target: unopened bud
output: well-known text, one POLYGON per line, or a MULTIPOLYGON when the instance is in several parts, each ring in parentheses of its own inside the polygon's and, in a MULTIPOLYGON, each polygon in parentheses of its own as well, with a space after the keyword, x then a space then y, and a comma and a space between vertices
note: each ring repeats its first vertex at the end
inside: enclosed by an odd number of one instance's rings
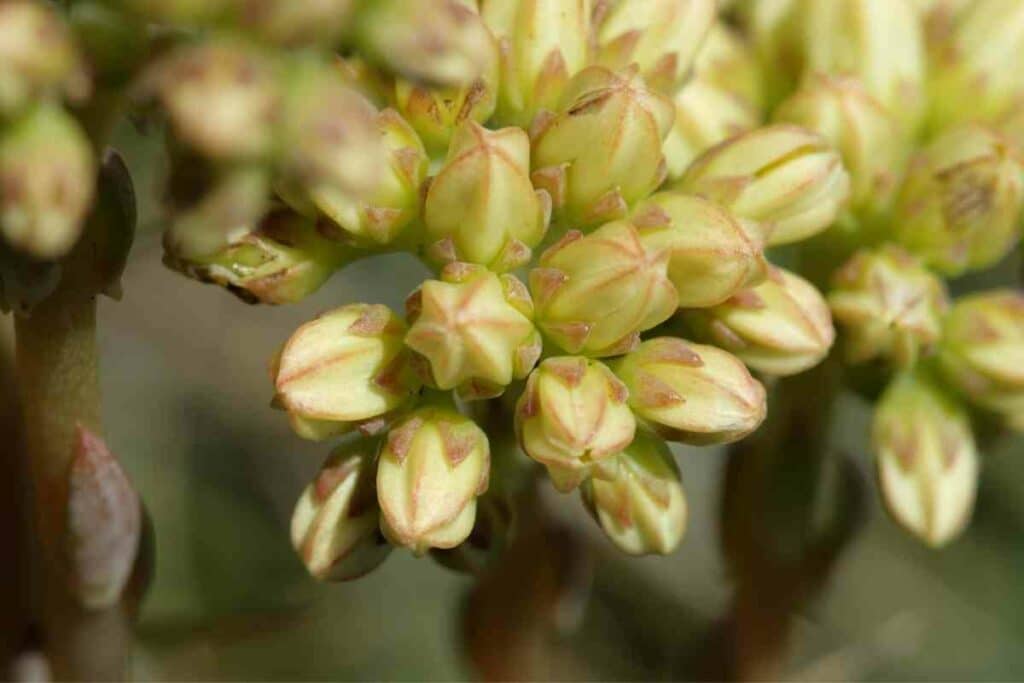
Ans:
POLYGON ((382 511, 382 529, 389 540, 421 555, 431 548, 452 548, 464 542, 474 526, 477 497, 486 491, 490 469, 488 440, 483 431, 470 419, 448 408, 428 406, 416 410, 393 426, 380 453, 377 478, 378 497, 382 511))
POLYGON ((769 246, 803 240, 823 231, 833 224, 849 197, 850 180, 837 152, 819 135, 805 129, 787 125, 771 125, 734 137, 708 150, 691 165, 677 186, 680 190, 705 197, 730 208, 735 215, 764 224, 769 246))
POLYGON ((532 324, 533 306, 526 287, 512 275, 498 276, 482 267, 453 262, 442 271, 441 280, 427 280, 408 300, 410 328, 405 338, 405 344, 419 355, 428 384, 443 390, 456 389, 465 400, 499 396, 510 382, 527 376, 539 357, 542 345, 540 335, 532 324))
POLYGON ((92 148, 84 133, 72 117, 57 105, 41 105, 26 112, 0 129, 0 234, 16 249, 42 260, 54 260, 66 254, 77 241, 94 194, 95 166, 92 148))
POLYGON ((685 532, 687 517, 687 504, 678 468, 667 444, 660 438, 640 430, 630 445, 616 457, 605 478, 592 477, 583 484, 581 491, 585 503, 610 540, 621 550, 632 555, 655 554, 669 554, 677 548, 685 532))
POLYGON ((628 393, 622 382, 601 362, 581 357, 565 357, 546 358, 530 376, 525 389, 516 406, 515 423, 520 445, 529 456, 546 467, 556 488, 563 492, 574 489, 591 471, 595 465, 611 458, 624 449, 634 438, 636 421, 627 403, 628 393))
POLYGON ((767 265, 763 254, 764 240, 760 227, 752 221, 736 218, 727 209, 701 198, 670 191, 656 194, 639 204, 633 214, 632 221, 642 227, 642 241, 650 251, 667 250, 669 254, 668 275, 676 289, 680 307, 705 307, 721 303, 740 290, 760 282, 765 276, 767 265))
POLYGON ((772 268, 763 283, 737 293, 723 303, 711 308, 685 311, 682 315, 690 329, 699 339, 713 343, 735 354, 750 367, 767 375, 786 376, 800 373, 818 364, 828 353, 836 337, 828 305, 820 292, 808 281, 784 269, 772 268))
POLYGON ((716 21, 710 30, 697 55, 694 67, 694 80, 700 81, 717 90, 725 93, 751 110, 756 116, 760 116, 764 107, 765 95, 765 78, 753 47, 746 37, 722 21, 716 21))
POLYGON ((299 3, 292 0, 235 0, 239 5, 240 19, 245 27, 275 43, 290 46, 299 46, 311 44, 323 44, 328 47, 333 47, 349 28, 357 0, 305 0, 299 3))
POLYGON ((306 488, 298 500, 291 519, 291 540, 295 550, 311 575, 321 581, 344 581, 358 578, 373 570, 385 560, 392 549, 380 532, 380 511, 376 496, 375 475, 375 459, 379 440, 363 438, 353 443, 335 449, 316 477, 306 488))
POLYGON ((943 377, 973 403, 1000 416, 1013 428, 1024 432, 1024 295, 1020 291, 995 290, 967 296, 955 302, 944 323, 939 359, 943 377))
POLYGON ((408 402, 420 386, 408 363, 408 354, 403 344, 406 326, 389 308, 380 305, 352 304, 330 311, 301 326, 286 343, 275 361, 272 373, 277 400, 292 418, 299 418, 299 428, 307 421, 325 428, 320 432, 329 436, 331 432, 323 422, 335 426, 334 433, 359 425, 366 431, 377 428, 387 414, 408 402))
POLYGON ((1018 222, 1024 200, 1024 168, 1016 151, 1008 140, 981 126, 966 125, 953 128, 938 137, 913 158, 897 197, 892 223, 895 238, 929 266, 946 275, 957 275, 969 270, 987 267, 1001 259, 1020 238, 1018 222))
POLYGON ((900 247, 890 245, 871 251, 865 250, 857 253, 835 273, 828 300, 833 316, 843 329, 845 350, 850 361, 856 363, 883 357, 902 367, 912 366, 920 355, 929 353, 941 335, 942 318, 949 304, 943 282, 900 247))
POLYGON ((953 540, 969 522, 975 497, 979 467, 978 455, 968 419, 962 409, 927 378, 920 375, 908 374, 898 378, 887 388, 875 410, 872 433, 879 481, 883 499, 894 520, 930 546, 939 547, 953 540))
POLYGON ((613 369, 629 390, 629 405, 640 420, 666 439, 699 445, 731 442, 744 437, 760 425, 766 415, 766 397, 764 387, 753 377, 738 358, 716 347, 690 343, 677 338, 661 337, 645 341, 635 350, 613 364, 613 369))
POLYGON ((519 127, 490 131, 473 122, 467 122, 457 129, 444 164, 429 185, 424 204, 424 221, 428 241, 427 254, 436 262, 462 261, 481 264, 498 272, 510 271, 530 261, 533 249, 544 237, 550 215, 551 201, 547 192, 533 189, 529 174, 529 138, 519 127))
POLYGON ((560 241, 542 254, 538 266, 530 271, 529 282, 536 308, 536 322, 545 335, 566 351, 593 356, 609 356, 623 353, 636 346, 640 334, 669 318, 678 306, 678 295, 667 273, 669 250, 649 250, 643 243, 640 230, 630 222, 619 221, 607 224, 587 236, 572 230, 560 241))
POLYGON ((660 186, 668 173, 661 147, 674 119, 672 101, 648 89, 634 67, 616 73, 599 65, 583 69, 570 81, 556 114, 540 117, 533 127, 533 183, 548 191, 561 221, 572 227, 585 228, 624 217, 631 206, 660 186))

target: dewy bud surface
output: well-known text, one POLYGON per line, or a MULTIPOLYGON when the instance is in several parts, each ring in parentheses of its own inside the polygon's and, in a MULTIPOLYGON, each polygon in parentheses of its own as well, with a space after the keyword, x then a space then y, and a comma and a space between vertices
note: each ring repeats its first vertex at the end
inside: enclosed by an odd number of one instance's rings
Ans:
POLYGON ((474 526, 477 498, 487 490, 490 463, 487 437, 479 427, 468 418, 448 408, 428 406, 416 410, 393 427, 380 453, 377 477, 378 497, 382 511, 382 530, 388 539, 421 555, 431 548, 452 548, 464 542, 474 526))
POLYGON ((857 363, 883 357, 899 366, 906 367, 913 365, 921 354, 928 354, 939 340, 943 316, 948 308, 948 299, 943 282, 899 246, 887 245, 875 250, 861 250, 835 272, 828 300, 833 316, 843 329, 846 354, 850 362, 857 363))
POLYGON ((699 195, 728 207, 738 216, 757 221, 765 226, 769 246, 803 240, 821 232, 833 224, 849 198, 850 180, 837 152, 819 134, 791 125, 772 125, 734 137, 708 150, 692 164, 676 187, 684 192, 699 195))
POLYGON ((662 439, 640 430, 630 445, 616 457, 617 462, 607 478, 592 477, 582 484, 581 493, 587 506, 610 540, 621 550, 632 555, 657 554, 669 554, 677 548, 685 532, 687 517, 687 504, 680 475, 671 451, 662 439))
POLYGON ((669 191, 656 194, 639 204, 633 213, 632 222, 642 227, 642 241, 649 251, 665 250, 669 253, 668 275, 676 289, 680 307, 704 307, 721 303, 738 291, 762 281, 768 267, 763 254, 764 240, 760 227, 752 221, 734 217, 727 209, 699 197, 669 191))
POLYGON ((834 341, 835 334, 828 305, 820 292, 809 282, 793 273, 773 267, 768 276, 761 284, 738 293, 722 304, 707 309, 686 311, 682 314, 690 328, 700 339, 712 342, 733 353, 754 369, 769 375, 786 376, 800 373, 816 365, 826 356, 834 341))
POLYGON ((666 320, 677 309, 678 295, 667 275, 669 252, 665 250, 649 250, 643 243, 640 230, 630 222, 620 221, 607 224, 587 236, 574 231, 543 253, 537 267, 530 272, 529 282, 536 308, 536 323, 545 335, 566 351, 593 356, 609 356, 623 353, 636 346, 640 333, 666 320))
POLYGON ((404 323, 389 309, 383 305, 352 304, 328 312, 300 327, 284 345, 272 369, 277 399, 293 419, 299 422, 293 425, 306 436, 313 436, 303 429, 307 422, 326 423, 323 437, 384 416, 407 402, 418 388, 403 341, 406 330, 404 323))
POLYGON ((892 224, 895 231, 895 238, 931 267, 946 275, 958 275, 967 270, 989 267, 1002 258, 1020 239, 1019 220, 1024 199, 1024 170, 1020 159, 1011 142, 986 128, 974 124, 950 128, 915 155, 897 197, 892 224))
POLYGON ((875 409, 872 435, 875 449, 878 477, 884 501, 895 521, 929 545, 939 547, 954 539, 969 522, 974 502, 979 468, 978 455, 967 416, 958 405, 946 396, 928 378, 908 373, 892 382, 875 409))
POLYGON ((634 63, 639 66, 641 74, 650 87, 668 95, 674 94, 690 75, 694 60, 711 27, 716 15, 716 0, 596 0, 595 15, 601 18, 595 29, 597 40, 597 63, 615 70, 623 69, 634 63))
POLYGON ((943 377, 954 386, 970 401, 1004 418, 1012 428, 1024 432, 1024 293, 1012 290, 995 290, 967 296, 956 301, 944 323, 939 359, 943 377))
POLYGON ((548 191, 560 220, 568 226, 582 229, 624 217, 632 205, 656 189, 668 174, 661 146, 673 122, 674 109, 671 101, 649 89, 633 67, 617 73, 601 66, 591 66, 578 73, 568 85, 556 114, 538 118, 532 129, 534 184, 548 191))
POLYGON ((526 378, 541 353, 541 337, 532 322, 533 306, 525 286, 511 274, 499 276, 481 267, 463 263, 452 263, 442 271, 441 280, 427 280, 410 298, 407 304, 411 324, 404 343, 415 352, 423 363, 427 382, 443 390, 457 389, 463 399, 488 398, 500 395, 512 380, 526 378))
POLYGON ((661 337, 645 341, 635 350, 613 364, 613 370, 629 389, 629 404, 639 419, 666 439, 699 445, 731 442, 744 437, 760 425, 766 414, 765 390, 738 358, 716 347, 690 343, 677 338, 661 337))
POLYGON ((552 202, 545 191, 532 188, 529 172, 529 139, 523 130, 513 127, 492 131, 468 121, 457 129, 444 164, 429 185, 424 202, 424 223, 428 242, 427 255, 436 262, 462 261, 481 264, 499 273, 527 264, 546 231, 552 202))
POLYGON ((525 389, 516 406, 515 417, 516 430, 521 447, 534 460, 546 466, 556 488, 564 492, 575 488, 595 464, 605 461, 624 449, 634 438, 636 421, 627 403, 628 393, 621 381, 601 362, 581 357, 566 357, 546 358, 530 376, 525 389))
POLYGON ((382 537, 379 529, 380 511, 376 498, 374 465, 378 440, 365 438, 334 450, 316 477, 305 489, 296 504, 291 521, 291 540, 295 550, 311 575, 322 581, 343 581, 355 579, 373 570, 383 562, 392 548, 382 537))

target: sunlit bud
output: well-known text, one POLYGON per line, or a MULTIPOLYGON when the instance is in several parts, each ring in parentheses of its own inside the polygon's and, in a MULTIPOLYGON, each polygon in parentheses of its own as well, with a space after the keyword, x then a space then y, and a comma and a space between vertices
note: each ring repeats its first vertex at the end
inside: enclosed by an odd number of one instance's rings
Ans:
POLYGON ((571 490, 590 474, 593 466, 614 457, 633 441, 636 421, 627 403, 628 393, 622 382, 601 362, 581 357, 566 357, 546 358, 529 377, 526 387, 516 406, 515 425, 521 447, 532 459, 546 466, 556 488, 563 492, 571 490))
POLYGON ((362 576, 376 568, 387 558, 392 548, 380 534, 380 510, 377 502, 375 480, 375 459, 379 440, 363 438, 352 443, 335 449, 316 477, 305 489, 298 500, 291 519, 291 538, 294 549, 312 576, 323 581, 346 581, 362 576))
POLYGON ((468 399, 488 398, 500 395, 512 380, 525 378, 538 359, 542 346, 540 335, 532 324, 533 306, 525 286, 512 275, 497 275, 480 266, 456 262, 444 267, 440 280, 427 280, 408 300, 410 328, 405 338, 406 345, 417 353, 427 383, 443 390, 457 389, 462 397, 468 399))
POLYGON ((256 229, 233 240, 218 252, 191 260, 178 258, 172 250, 165 251, 164 264, 190 277, 222 286, 248 303, 280 304, 297 302, 318 289, 336 270, 353 257, 346 248, 320 235, 314 221, 282 209, 263 218, 256 229))
POLYGON ((805 60, 806 74, 821 73, 854 77, 861 81, 868 92, 898 117, 904 128, 912 130, 918 124, 924 102, 926 62, 921 23, 916 10, 908 0, 805 0, 800 10, 802 48, 805 60))
POLYGON ((408 548, 419 556, 431 548, 451 548, 460 544, 470 535, 475 519, 477 497, 486 491, 490 469, 488 440, 485 434, 472 420, 448 408, 429 406, 415 410, 392 428, 380 453, 377 477, 378 497, 382 511, 382 530, 391 542, 408 548))
POLYGON ((640 420, 666 439, 700 445, 731 442, 744 437, 760 425, 766 414, 765 390, 738 358, 716 347, 690 343, 677 338, 661 337, 645 341, 634 351, 614 363, 613 369, 629 390, 629 405, 640 420))
POLYGON ((633 214, 632 221, 642 229, 642 241, 649 251, 667 250, 669 254, 668 276, 677 289, 679 307, 703 307, 719 304, 738 291, 757 283, 764 278, 767 266, 763 253, 764 240, 760 227, 752 221, 736 218, 727 209, 701 198, 670 191, 656 194, 639 204, 633 214))
POLYGON ((286 343, 273 363, 272 374, 277 402, 292 416, 299 418, 298 429, 305 436, 330 435, 330 425, 361 426, 366 432, 378 429, 388 413, 404 405, 420 387, 409 365, 408 353, 403 344, 406 328, 403 322, 384 305, 351 304, 323 314, 299 328, 286 343))
POLYGON ((595 5, 597 51, 596 62, 616 71, 637 63, 644 79, 650 87, 668 95, 673 95, 689 76, 696 56, 716 17, 716 0, 596 0, 595 5))
POLYGON ((979 466, 978 455, 968 419, 962 409, 927 378, 919 375, 907 374, 892 381, 876 407, 872 430, 879 484, 884 502, 894 520, 930 546, 942 546, 955 538, 969 522, 975 497, 979 466))
POLYGON ((555 110, 568 81, 587 64, 588 42, 591 35, 591 0, 481 0, 481 16, 498 41, 500 50, 500 82, 495 120, 501 124, 527 128, 540 110, 555 110))
POLYGON ((633 555, 654 554, 668 554, 675 550, 683 538, 687 519, 687 504, 680 475, 673 456, 667 444, 660 438, 640 430, 630 445, 615 458, 615 466, 610 468, 607 478, 593 477, 584 482, 580 489, 585 503, 610 540, 622 551, 633 555))
POLYGON ((175 134, 202 155, 220 161, 254 160, 268 157, 273 150, 275 126, 279 115, 280 98, 278 70, 269 56, 260 50, 236 41, 221 40, 186 45, 172 52, 158 62, 149 75, 151 88, 155 90, 168 114, 175 134))
POLYGON ((417 135, 398 113, 389 108, 376 115, 376 126, 385 151, 385 164, 376 188, 368 193, 352 193, 339 186, 331 184, 318 185, 306 190, 305 195, 318 212, 331 220, 322 228, 327 236, 342 242, 349 242, 368 247, 378 247, 394 242, 420 214, 420 188, 427 175, 428 161, 425 150, 417 135))
POLYGON ((358 0, 355 40, 368 56, 410 79, 431 85, 457 87, 469 85, 479 78, 484 68, 493 63, 494 39, 470 2, 463 0, 358 0))
POLYGON ((821 232, 833 224, 849 198, 850 179, 837 152, 819 135, 802 128, 780 124, 760 128, 730 139, 708 150, 691 165, 676 187, 688 193, 700 195, 731 209, 734 214, 764 224, 769 246, 803 240, 821 232))
POLYGON ((896 118, 863 88, 857 79, 816 74, 807 79, 802 88, 780 105, 773 114, 776 121, 798 125, 820 134, 838 151, 851 182, 850 204, 853 209, 875 215, 887 208, 897 185, 907 154, 909 140, 896 118))
POLYGON ((661 184, 668 173, 661 146, 673 122, 674 108, 670 100, 648 89, 633 66, 617 74, 603 67, 595 66, 583 70, 572 79, 564 94, 558 113, 538 118, 532 129, 534 185, 549 191, 560 220, 570 227, 581 229, 624 217, 632 205, 649 194, 661 184))
POLYGON ((1024 50, 1024 5, 1014 0, 974 0, 970 2, 937 2, 928 15, 926 23, 930 63, 929 124, 937 130, 956 122, 971 121, 992 122, 1024 96, 1024 83, 1020 77, 1019 56, 1024 50))
POLYGON ((944 378, 955 387, 970 401, 1002 417, 1013 428, 1024 432, 1024 293, 1011 290, 996 290, 967 296, 955 302, 944 323, 939 359, 944 378))
POLYGON ((786 376, 802 372, 816 365, 826 356, 834 341, 835 334, 828 306, 822 295, 813 285, 797 275, 779 268, 771 268, 767 278, 759 285, 739 292, 723 303, 711 308, 685 311, 682 315, 696 337, 732 352, 752 368, 767 375, 786 376))
POLYGON ((57 105, 39 105, 0 128, 0 234, 14 248, 38 259, 51 260, 61 257, 74 245, 80 235, 84 219, 94 195, 95 161, 90 143, 74 119, 57 105))
POLYGON ((84 98, 89 92, 90 82, 67 26, 49 3, 30 0, 14 0, 0 3, 0 115, 11 115, 42 97, 67 96, 74 100, 84 98))
POLYGON ((640 229, 628 222, 620 221, 603 226, 587 236, 572 230, 560 241, 544 252, 529 276, 530 289, 536 306, 536 322, 545 335, 566 351, 593 356, 609 356, 623 353, 635 347, 639 340, 639 333, 665 321, 678 307, 678 295, 667 273, 670 252, 666 249, 650 250, 643 245, 640 229))
POLYGON ((498 272, 511 270, 527 263, 531 258, 533 249, 544 236, 550 215, 551 201, 547 192, 533 189, 529 173, 529 139, 522 129, 510 127, 491 132, 474 122, 467 122, 457 129, 444 164, 428 186, 424 206, 424 221, 427 238, 427 255, 435 262, 463 261, 481 264, 498 272))
POLYGON ((907 368, 915 363, 919 355, 929 353, 941 335, 942 318, 949 304, 943 282, 900 247, 889 245, 875 250, 858 252, 834 274, 828 301, 833 315, 843 331, 846 356, 855 364, 881 357, 907 368))
POLYGON ((1000 260, 1020 238, 1018 222, 1024 198, 1024 179, 1021 159, 1008 140, 983 127, 968 124, 948 130, 915 155, 897 197, 892 224, 895 239, 921 258, 927 265, 948 276, 989 266, 1000 260))

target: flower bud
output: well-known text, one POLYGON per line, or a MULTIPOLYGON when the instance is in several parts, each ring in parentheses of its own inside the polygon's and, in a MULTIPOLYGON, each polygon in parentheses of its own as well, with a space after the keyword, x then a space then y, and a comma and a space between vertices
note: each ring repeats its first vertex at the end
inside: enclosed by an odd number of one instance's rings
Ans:
POLYGON ((66 254, 77 241, 94 194, 95 163, 91 146, 83 131, 69 114, 56 105, 40 105, 0 128, 0 234, 16 249, 40 260, 54 260, 66 254))
POLYGON ((347 249, 319 235, 315 222, 283 209, 266 216, 256 229, 233 240, 221 250, 210 255, 190 260, 177 257, 171 249, 165 252, 164 264, 196 280, 220 285, 248 303, 284 304, 297 302, 315 291, 351 257, 347 249))
POLYGON ((48 3, 29 0, 15 0, 0 3, 0 115, 11 115, 41 98, 65 95, 73 99, 82 99, 88 94, 90 83, 68 27, 48 3))
POLYGON ((409 548, 419 556, 431 548, 453 548, 469 537, 475 520, 476 498, 487 490, 490 465, 488 440, 483 431, 470 419, 448 408, 428 406, 416 410, 393 427, 380 453, 377 477, 378 497, 382 512, 382 529, 390 542, 409 548))
POLYGON ((937 3, 927 17, 928 54, 931 61, 930 78, 929 123, 933 129, 938 130, 955 123, 970 121, 991 122, 1011 108, 1024 94, 1024 84, 1020 81, 1018 59, 1024 48, 1024 5, 1013 0, 974 0, 970 2, 937 3))
POLYGON ((406 331, 404 323, 384 305, 353 304, 334 309, 301 326, 284 345, 272 368, 276 399, 289 414, 297 431, 308 437, 338 433, 358 424, 366 431, 375 430, 387 415, 409 401, 420 386, 409 366, 403 339, 406 331))
POLYGON ((626 221, 617 221, 603 226, 587 236, 572 230, 561 240, 543 253, 536 268, 530 271, 529 282, 536 308, 536 322, 544 334, 566 351, 599 357, 621 354, 635 347, 640 333, 666 320, 678 307, 678 295, 667 275, 669 250, 651 251, 644 246, 639 228, 626 221))
POLYGON ((556 488, 563 492, 571 491, 589 474, 593 466, 615 456, 634 440, 636 421, 627 403, 628 394, 622 382, 601 362, 581 357, 564 356, 545 359, 528 378, 526 387, 517 404, 515 414, 515 427, 521 447, 531 458, 546 467, 556 488))
POLYGON ((750 367, 767 375, 786 376, 800 373, 816 365, 826 356, 834 341, 835 334, 828 306, 822 295, 811 283, 792 273, 778 268, 771 268, 765 282, 738 293, 725 302, 712 308, 687 311, 682 314, 690 328, 701 340, 713 343, 735 354, 750 367))
POLYGON ((500 81, 495 119, 499 124, 527 128, 540 110, 555 110, 568 81, 587 64, 589 39, 591 35, 591 0, 481 0, 481 15, 498 42, 500 50, 500 81))
POLYGON ((424 222, 428 241, 427 254, 435 262, 463 261, 481 264, 497 272, 512 270, 530 261, 533 248, 540 242, 546 231, 551 207, 550 198, 544 190, 534 190, 529 177, 529 139, 523 130, 513 127, 491 132, 474 122, 467 122, 457 129, 444 164, 429 186, 424 203, 424 222))
POLYGON ((694 60, 716 17, 716 0, 596 0, 595 15, 598 19, 595 28, 597 44, 596 62, 613 70, 620 70, 634 63, 638 65, 644 79, 650 87, 667 95, 673 95, 690 75, 694 60))
POLYGON ((421 141, 408 123, 395 110, 387 109, 376 115, 376 126, 385 150, 385 165, 379 183, 373 191, 365 194, 353 194, 333 185, 321 185, 309 189, 306 194, 318 211, 330 219, 332 226, 327 227, 328 235, 342 242, 352 242, 370 247, 377 247, 393 243, 419 215, 420 189, 428 171, 428 159, 421 141))
POLYGON ((702 196, 730 208, 735 215, 764 223, 769 246, 803 240, 823 231, 835 221, 849 196, 850 180, 837 153, 816 133, 790 125, 772 125, 734 137, 708 150, 691 165, 677 186, 681 191, 702 196))
POLYGON ((186 45, 172 52, 159 62, 150 75, 152 88, 156 90, 176 135, 205 157, 220 161, 258 160, 269 156, 274 146, 274 127, 279 114, 280 98, 277 69, 271 59, 261 51, 238 42, 225 40, 204 42, 186 45))
POLYGON ((353 17, 357 0, 307 0, 301 3, 290 0, 238 0, 240 17, 245 27, 275 43, 288 46, 300 46, 312 44, 323 44, 329 47, 334 46, 347 30, 353 17))
POLYGON ((774 120, 801 126, 820 134, 838 151, 851 180, 850 204, 853 209, 875 215, 886 209, 896 188, 899 170, 905 162, 908 141, 896 118, 854 79, 817 74, 806 80, 802 88, 779 106, 774 113, 774 120))
POLYGON ((472 4, 464 0, 360 0, 355 20, 355 41, 367 56, 412 80, 435 86, 461 87, 470 84, 479 78, 484 68, 493 61, 494 41, 472 4))
POLYGON ((291 535, 292 545, 310 574, 320 581, 344 581, 358 578, 373 570, 385 560, 392 549, 379 532, 380 512, 376 497, 374 465, 378 440, 364 438, 334 450, 316 477, 305 489, 297 502, 291 521, 291 535))
POLYGON ((468 399, 490 398, 500 395, 512 380, 526 378, 540 355, 542 344, 540 335, 532 324, 533 306, 525 286, 512 275, 498 276, 482 267, 463 263, 452 263, 442 271, 441 280, 427 280, 408 300, 410 327, 404 343, 419 355, 427 383, 443 390, 457 389, 462 397, 468 399))
POLYGON ((632 555, 657 554, 669 554, 677 548, 684 535, 687 517, 687 504, 679 472, 670 449, 662 439, 641 431, 624 451, 616 456, 608 478, 593 477, 584 482, 581 492, 585 504, 611 541, 621 550, 632 555))
POLYGON ((828 303, 838 324, 843 327, 845 348, 849 362, 857 363, 883 357, 902 367, 912 366, 920 354, 928 354, 941 335, 942 318, 949 306, 944 283, 899 246, 887 245, 873 251, 863 250, 857 253, 833 275, 833 287, 828 296, 828 303))
POLYGON ((700 81, 719 91, 725 92, 751 110, 756 116, 760 116, 764 107, 764 76, 753 47, 743 35, 722 21, 717 21, 711 28, 697 55, 694 67, 694 80, 700 81))
POLYGON ((1015 429, 1024 432, 1024 295, 1020 291, 996 290, 967 296, 956 301, 944 322, 939 361, 944 378, 955 387, 971 402, 1001 416, 1015 429))
POLYGON ((895 238, 929 266, 945 275, 958 275, 967 270, 984 268, 1000 260, 1019 239, 1018 221, 1024 199, 1024 185, 1022 163, 1008 140, 980 126, 967 125, 950 129, 915 155, 897 196, 892 223, 895 238))
POLYGON ((633 214, 632 221, 642 229, 642 241, 649 251, 668 250, 668 276, 676 288, 679 305, 683 307, 705 307, 721 303, 740 290, 759 282, 764 278, 767 266, 763 253, 764 241, 760 227, 752 221, 736 218, 727 209, 704 199, 670 191, 656 194, 639 204, 633 214))
POLYGON ((733 442, 744 437, 760 425, 766 415, 766 399, 764 387, 749 372, 739 359, 716 347, 693 344, 677 338, 661 337, 645 341, 635 350, 613 364, 613 369, 629 390, 629 405, 640 420, 666 439, 699 445, 733 442))
POLYGON ((955 538, 969 522, 974 502, 979 468, 978 455, 967 416, 961 408, 928 379, 919 375, 908 374, 898 378, 887 388, 875 410, 872 430, 879 484, 884 502, 894 520, 930 546, 942 546, 955 538))
POLYGON ((600 66, 591 66, 576 75, 566 89, 558 113, 537 119, 533 132, 533 183, 549 192, 561 220, 567 225, 578 228, 590 227, 626 216, 630 206, 648 195, 662 183, 668 173, 661 147, 674 119, 672 101, 648 89, 633 67, 617 73, 600 66))

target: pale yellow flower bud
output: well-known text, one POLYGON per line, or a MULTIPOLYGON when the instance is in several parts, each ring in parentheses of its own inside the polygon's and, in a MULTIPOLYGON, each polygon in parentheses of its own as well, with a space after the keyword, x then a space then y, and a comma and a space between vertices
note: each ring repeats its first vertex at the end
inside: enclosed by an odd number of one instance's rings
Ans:
POLYGON ((636 416, 649 427, 667 439, 700 445, 731 442, 743 438, 759 426, 766 415, 766 399, 764 387, 750 373, 738 358, 716 347, 690 343, 677 338, 661 337, 645 341, 634 351, 614 363, 613 369, 629 390, 629 404, 636 416))
POLYGON ((546 358, 529 377, 526 387, 516 406, 515 425, 521 447, 532 459, 546 466, 556 488, 563 492, 572 490, 590 473, 593 466, 615 456, 633 441, 636 424, 635 419, 627 404, 628 392, 620 380, 601 362, 580 357, 565 357, 546 358))

